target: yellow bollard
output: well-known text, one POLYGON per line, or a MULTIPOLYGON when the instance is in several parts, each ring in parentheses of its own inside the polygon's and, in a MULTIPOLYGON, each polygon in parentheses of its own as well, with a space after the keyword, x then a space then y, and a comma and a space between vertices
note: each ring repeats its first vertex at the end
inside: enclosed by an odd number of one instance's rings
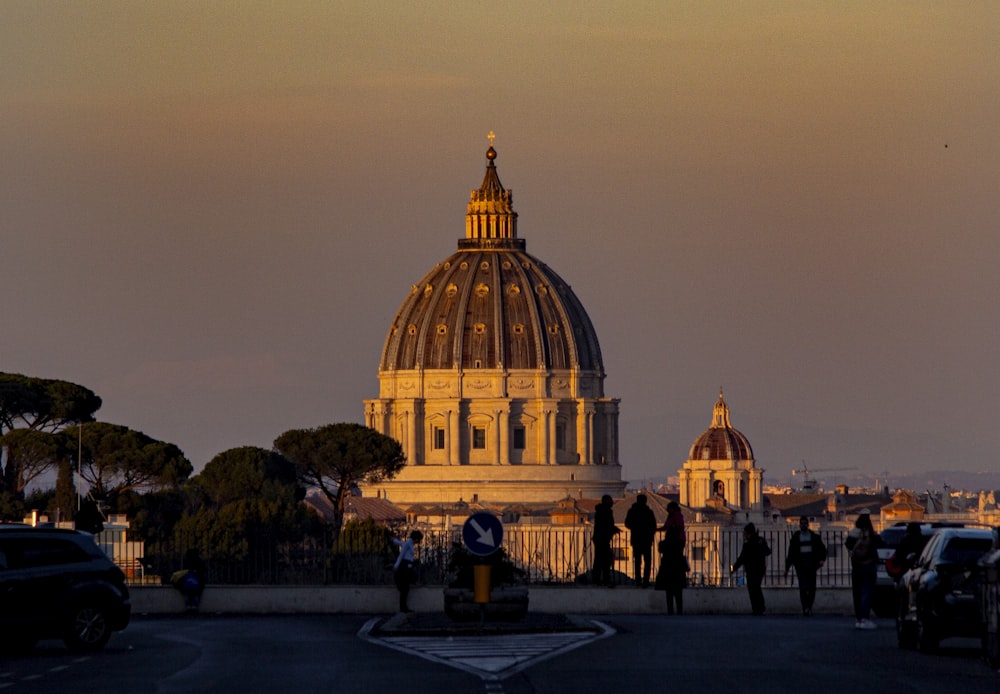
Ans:
POLYGON ((485 604, 490 602, 490 578, 491 566, 487 564, 478 564, 473 566, 474 572, 474 589, 473 602, 479 604, 485 604))

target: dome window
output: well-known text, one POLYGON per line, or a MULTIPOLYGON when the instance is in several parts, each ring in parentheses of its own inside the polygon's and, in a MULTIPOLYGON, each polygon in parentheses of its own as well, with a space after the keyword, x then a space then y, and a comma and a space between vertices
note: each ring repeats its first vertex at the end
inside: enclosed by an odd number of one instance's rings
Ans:
POLYGON ((454 297, 457 293, 458 289, 456 284, 452 283, 447 286, 446 293, 449 298, 454 297))
POLYGON ((484 335, 486 331, 486 327, 484 323, 476 323, 474 326, 474 333, 477 335, 484 335))
POLYGON ((417 333, 417 328, 414 324, 410 324, 408 327, 408 334, 411 336, 415 336, 417 333))
POLYGON ((502 264, 503 269, 508 270, 511 268, 511 262, 509 261, 504 261, 502 264))
POLYGON ((459 268, 462 270, 466 270, 468 267, 468 263, 464 261, 460 263, 459 268))
POLYGON ((539 284, 536 288, 536 293, 540 296, 546 296, 548 291, 544 284, 539 284))
POLYGON ((446 335, 448 331, 446 325, 442 324, 438 324, 436 330, 438 335, 446 335))
POLYGON ((484 271, 488 270, 490 266, 488 262, 484 261, 480 264, 480 269, 484 271))
POLYGON ((424 294, 426 295, 430 295, 433 291, 433 287, 431 284, 427 284, 424 289, 424 294))
POLYGON ((508 294, 512 296, 516 296, 520 294, 520 289, 518 285, 512 284, 508 290, 508 294))
POLYGON ((512 325, 514 334, 519 335, 524 334, 525 326, 519 323, 512 325))
POLYGON ((488 285, 481 283, 476 288, 476 293, 478 297, 484 297, 488 295, 490 290, 488 285))
POLYGON ((559 325, 557 324, 553 324, 548 326, 548 330, 550 334, 555 335, 559 334, 559 325))

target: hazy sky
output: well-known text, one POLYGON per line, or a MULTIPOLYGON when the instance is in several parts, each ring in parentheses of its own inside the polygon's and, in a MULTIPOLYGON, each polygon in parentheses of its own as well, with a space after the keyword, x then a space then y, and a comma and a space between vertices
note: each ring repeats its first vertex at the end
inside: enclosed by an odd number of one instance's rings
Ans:
POLYGON ((551 2, 73 2, 0 0, 0 370, 81 383, 104 398, 98 417, 180 445, 197 468, 230 446, 269 445, 283 430, 363 419, 362 399, 376 396, 378 359, 392 318, 413 284, 457 248, 469 194, 482 180, 488 131, 495 130, 500 178, 512 190, 526 249, 571 283, 595 323, 607 368, 606 395, 621 398, 622 459, 627 480, 677 473, 693 440, 707 427, 721 385, 735 426, 748 436, 767 481, 787 480, 793 467, 897 470, 997 470, 1000 435, 995 403, 1000 394, 1000 2, 979 2, 551 2))

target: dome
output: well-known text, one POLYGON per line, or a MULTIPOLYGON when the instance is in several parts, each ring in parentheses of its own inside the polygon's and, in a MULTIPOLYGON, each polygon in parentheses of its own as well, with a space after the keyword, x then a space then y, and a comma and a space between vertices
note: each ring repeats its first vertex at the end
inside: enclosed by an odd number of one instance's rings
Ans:
POLYGON ((364 400, 366 425, 401 442, 408 462, 393 478, 361 485, 363 494, 375 494, 399 504, 453 504, 457 498, 502 504, 549 502, 564 498, 599 498, 607 493, 619 499, 624 491, 618 445, 619 399, 604 395, 604 365, 594 326, 574 291, 555 271, 526 252, 524 240, 517 237, 517 215, 512 206, 512 192, 500 183, 492 137, 481 186, 471 191, 465 219, 465 234, 452 254, 433 267, 409 292, 392 320, 381 354, 378 397, 364 400))
POLYGON ((487 154, 487 170, 481 187, 472 191, 467 216, 467 234, 456 252, 435 267, 413 286, 391 324, 380 363, 380 370, 458 369, 545 370, 576 369, 603 373, 602 358, 596 332, 582 304, 568 284, 549 267, 526 252, 524 240, 516 237, 516 214, 511 206, 512 192, 502 187, 495 166, 496 152, 491 146, 487 154))
POLYGON ((729 417, 729 409, 720 390, 719 398, 713 410, 713 418, 711 426, 698 437, 692 445, 689 454, 689 460, 754 460, 753 452, 749 442, 745 435, 732 427, 729 417))

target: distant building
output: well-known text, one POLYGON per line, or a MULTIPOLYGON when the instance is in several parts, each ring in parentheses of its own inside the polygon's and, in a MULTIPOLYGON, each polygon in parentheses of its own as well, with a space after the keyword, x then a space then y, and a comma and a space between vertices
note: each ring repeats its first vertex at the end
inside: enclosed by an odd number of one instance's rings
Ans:
POLYGON ((720 390, 718 402, 714 405, 711 426, 697 437, 690 448, 688 459, 679 472, 680 505, 708 513, 731 514, 740 511, 762 512, 763 470, 756 467, 752 448, 746 436, 732 426, 728 407, 720 390))

